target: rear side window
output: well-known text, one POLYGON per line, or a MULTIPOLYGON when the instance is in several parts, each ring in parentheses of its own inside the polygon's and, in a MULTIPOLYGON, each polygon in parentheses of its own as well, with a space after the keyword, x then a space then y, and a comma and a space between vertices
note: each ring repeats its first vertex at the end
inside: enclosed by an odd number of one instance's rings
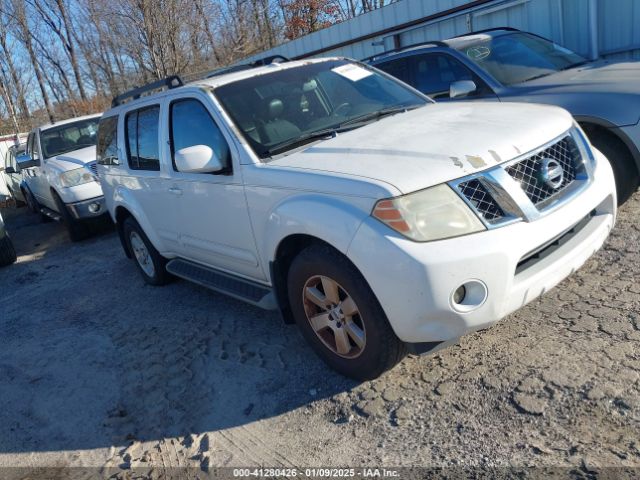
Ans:
POLYGON ((435 99, 448 98, 450 86, 453 82, 464 80, 471 80, 475 82, 477 90, 469 95, 469 97, 491 94, 492 93, 486 84, 474 73, 458 60, 447 54, 434 53, 430 54, 414 55, 404 57, 384 63, 375 66, 411 85, 415 88, 435 99))
POLYGON ((171 142, 173 169, 177 171, 174 158, 175 152, 185 148, 197 145, 205 145, 210 147, 225 166, 230 166, 230 150, 227 142, 219 128, 202 103, 194 99, 177 100, 171 104, 170 116, 171 142))
POLYGON ((118 117, 116 116, 101 119, 99 125, 97 143, 97 163, 104 165, 119 165, 117 138, 117 131, 118 117))
POLYGON ((130 112, 125 116, 125 134, 127 142, 127 156, 129 167, 134 170, 160 171, 158 138, 159 132, 159 106, 153 106, 130 112))

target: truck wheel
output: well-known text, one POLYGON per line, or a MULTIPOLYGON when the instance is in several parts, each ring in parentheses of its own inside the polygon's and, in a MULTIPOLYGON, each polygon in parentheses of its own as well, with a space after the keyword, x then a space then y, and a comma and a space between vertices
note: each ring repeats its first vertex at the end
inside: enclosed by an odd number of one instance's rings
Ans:
POLYGON ((618 205, 622 205, 627 200, 631 197, 638 187, 639 179, 635 164, 631 155, 623 142, 610 135, 602 134, 595 134, 591 140, 594 146, 604 154, 610 162, 614 175, 616 185, 618 205))
POLYGON ((9 265, 13 263, 17 260, 16 252, 14 248, 13 244, 8 234, 7 234, 2 238, 0 240, 0 266, 5 266, 9 265))
POLYGON ((73 217, 64 203, 56 192, 52 191, 53 196, 59 212, 62 218, 62 221, 66 228, 72 242, 77 242, 86 239, 91 235, 88 226, 83 222, 78 220, 73 217))
POLYGON ((23 196, 24 196, 27 203, 28 209, 33 213, 40 213, 40 209, 37 201, 36 201, 34 197, 29 190, 23 188, 22 190, 23 196))
POLYGON ((166 270, 167 259, 161 256, 149 240, 137 222, 131 216, 124 220, 123 229, 125 239, 127 246, 133 257, 136 264, 146 283, 156 286, 164 285, 170 282, 172 277, 166 270))
POLYGON ((296 321, 303 335, 322 359, 330 366, 341 374, 359 380, 367 380, 375 378, 398 363, 406 355, 406 346, 394 333, 377 299, 360 273, 345 257, 327 246, 313 245, 302 251, 292 262, 288 275, 288 292, 290 305, 296 321))

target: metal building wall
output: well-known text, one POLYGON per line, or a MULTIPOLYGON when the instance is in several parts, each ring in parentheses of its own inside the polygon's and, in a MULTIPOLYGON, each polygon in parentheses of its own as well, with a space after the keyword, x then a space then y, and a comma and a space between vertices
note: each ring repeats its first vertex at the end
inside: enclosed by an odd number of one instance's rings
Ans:
POLYGON ((359 59, 394 48, 430 40, 438 40, 480 29, 503 26, 509 26, 536 33, 551 39, 587 57, 601 56, 618 60, 633 58, 640 59, 640 0, 493 0, 489 1, 449 0, 402 0, 398 2, 342 23, 289 42, 266 52, 253 56, 249 60, 276 54, 293 57, 340 55, 359 59), (401 29, 396 27, 405 24, 440 15, 444 12, 454 13, 401 29))

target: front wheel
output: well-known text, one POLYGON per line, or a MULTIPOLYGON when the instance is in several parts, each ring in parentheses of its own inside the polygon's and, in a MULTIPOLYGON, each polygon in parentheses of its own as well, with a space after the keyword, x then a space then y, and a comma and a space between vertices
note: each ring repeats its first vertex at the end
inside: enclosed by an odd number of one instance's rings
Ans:
POLYGON ((167 284, 171 280, 171 276, 166 270, 166 266, 167 260, 159 254, 139 225, 131 216, 124 221, 123 230, 127 245, 144 280, 150 285, 159 286, 167 284))
POLYGON ((406 346, 394 333, 377 299, 360 273, 344 256, 326 246, 314 245, 301 252, 293 261, 288 274, 288 286, 289 300, 296 321, 303 335, 322 359, 335 370, 344 375, 359 380, 367 380, 375 378, 398 363, 406 354, 406 346))
POLYGON ((52 192, 53 197, 59 212, 62 218, 63 223, 65 226, 72 242, 77 242, 85 239, 90 236, 90 231, 87 224, 73 217, 62 200, 56 192, 52 192))
POLYGON ((17 260, 17 256, 12 242, 8 234, 4 234, 6 235, 0 239, 0 266, 5 266, 9 265, 13 263, 17 260))

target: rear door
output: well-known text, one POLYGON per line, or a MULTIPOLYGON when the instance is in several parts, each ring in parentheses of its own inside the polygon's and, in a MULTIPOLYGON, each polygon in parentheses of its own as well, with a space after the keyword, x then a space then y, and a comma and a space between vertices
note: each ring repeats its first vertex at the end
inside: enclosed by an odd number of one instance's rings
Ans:
POLYGON ((172 98, 168 106, 167 118, 171 163, 171 183, 169 191, 178 207, 176 222, 179 226, 179 238, 182 257, 226 271, 259 280, 264 280, 265 276, 259 264, 256 246, 249 217, 237 152, 231 137, 215 111, 209 108, 210 102, 205 94, 191 93, 172 98), (174 159, 175 151, 195 145, 208 145, 226 165, 224 172, 210 173, 185 173, 177 171, 174 159))
POLYGON ((179 249, 178 236, 180 225, 177 221, 177 206, 173 197, 168 193, 169 181, 166 162, 160 162, 166 153, 167 146, 160 136, 163 105, 159 102, 149 104, 124 113, 125 161, 129 172, 118 179, 122 187, 128 190, 140 207, 140 215, 144 215, 146 219, 138 218, 144 229, 153 229, 155 235, 163 244, 154 246, 163 254, 177 254, 179 249))

